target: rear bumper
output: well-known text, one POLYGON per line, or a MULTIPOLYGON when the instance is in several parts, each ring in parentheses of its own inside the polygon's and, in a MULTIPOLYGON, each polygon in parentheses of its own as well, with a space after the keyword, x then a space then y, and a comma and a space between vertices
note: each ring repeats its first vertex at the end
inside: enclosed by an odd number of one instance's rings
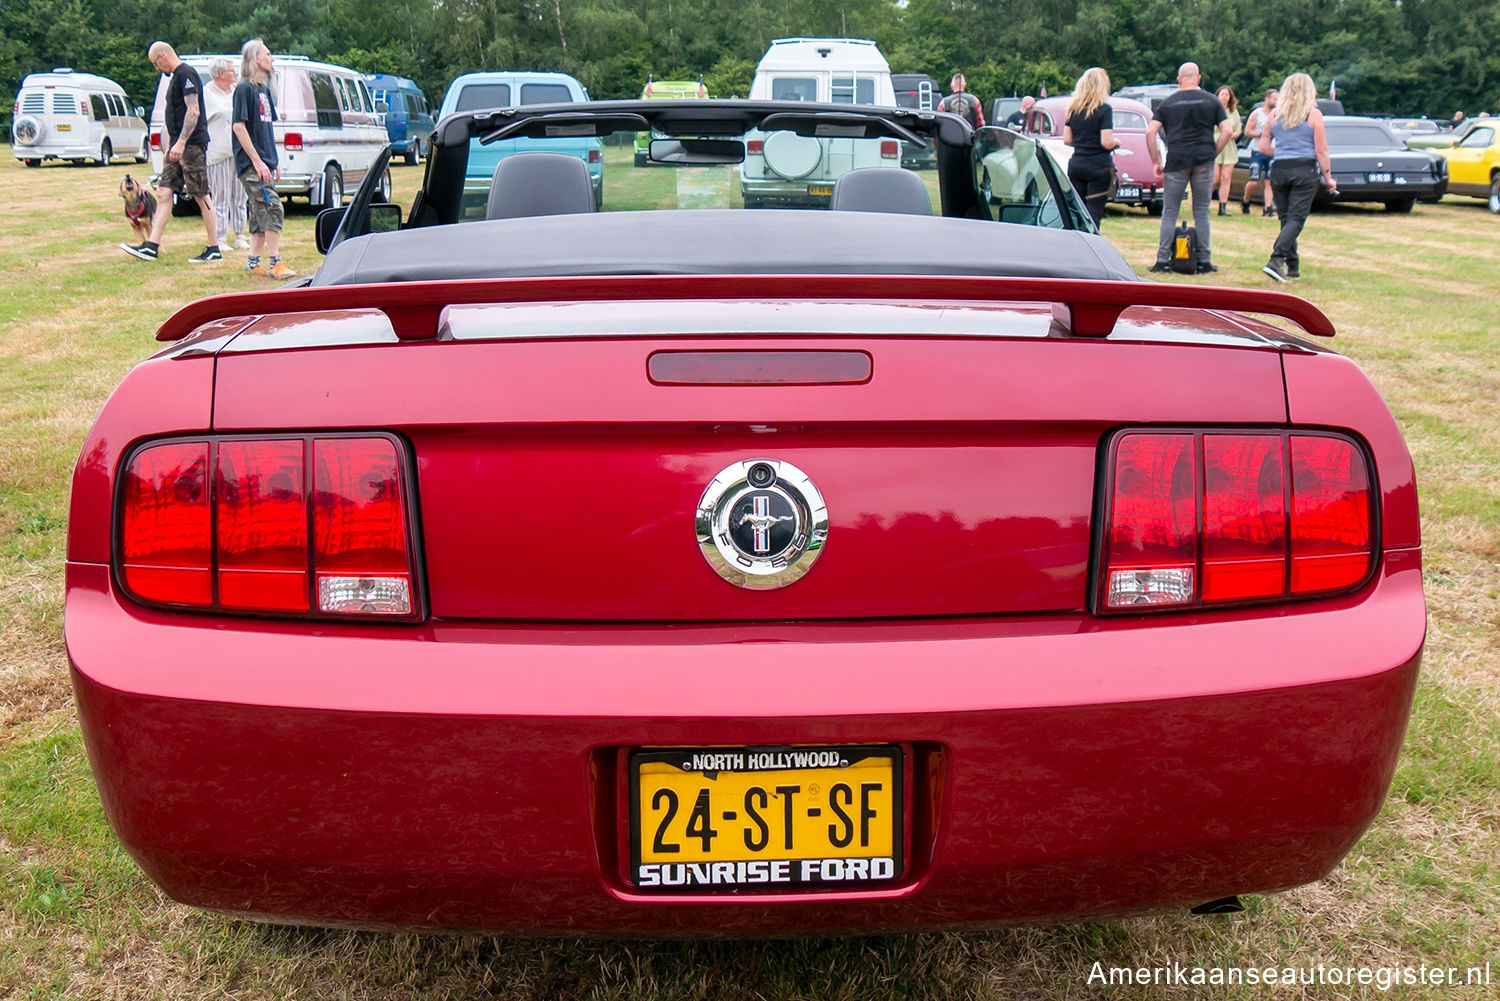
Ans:
POLYGON ((1418 552, 1389 553, 1378 579, 1356 596, 1269 615, 1220 613, 1151 624, 1068 615, 1013 619, 652 628, 431 624, 391 629, 239 623, 141 611, 120 602, 103 566, 69 563, 65 630, 84 733, 109 821, 139 865, 175 899, 197 906, 296 920, 563 933, 746 934, 953 927, 1201 902, 1228 894, 1282 889, 1321 878, 1352 846, 1382 806, 1409 714, 1425 627, 1418 552), (711 899, 648 895, 626 883, 623 760, 631 746, 901 742, 912 757, 904 874, 893 888, 711 899))
POLYGON ((745 200, 766 204, 827 207, 831 202, 831 191, 836 179, 807 179, 796 181, 789 181, 778 178, 770 179, 756 179, 741 177, 741 193, 745 200), (827 188, 830 194, 812 194, 813 187, 827 188))

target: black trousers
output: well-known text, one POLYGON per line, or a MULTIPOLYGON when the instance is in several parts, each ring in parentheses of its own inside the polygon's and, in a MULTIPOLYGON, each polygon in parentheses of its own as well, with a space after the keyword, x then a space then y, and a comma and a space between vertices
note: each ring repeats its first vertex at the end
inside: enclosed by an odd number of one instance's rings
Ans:
POLYGON ((1316 159, 1273 160, 1270 181, 1274 202, 1279 211, 1280 229, 1272 251, 1272 258, 1282 258, 1292 270, 1299 270, 1298 240, 1321 182, 1316 159))
POLYGON ((1101 223, 1110 184, 1110 164, 1106 163, 1100 166, 1079 165, 1076 160, 1070 160, 1067 171, 1070 182, 1083 198, 1086 207, 1097 227, 1101 223))

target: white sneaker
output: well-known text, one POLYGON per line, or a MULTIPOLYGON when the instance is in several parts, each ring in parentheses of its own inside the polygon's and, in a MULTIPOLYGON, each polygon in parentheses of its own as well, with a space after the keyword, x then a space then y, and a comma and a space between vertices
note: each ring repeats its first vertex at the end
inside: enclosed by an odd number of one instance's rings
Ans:
POLYGON ((231 252, 234 248, 228 243, 221 241, 218 245, 220 252, 226 254, 231 252))
POLYGON ((249 241, 247 237, 243 236, 236 236, 234 243, 234 249, 245 250, 249 248, 249 241))

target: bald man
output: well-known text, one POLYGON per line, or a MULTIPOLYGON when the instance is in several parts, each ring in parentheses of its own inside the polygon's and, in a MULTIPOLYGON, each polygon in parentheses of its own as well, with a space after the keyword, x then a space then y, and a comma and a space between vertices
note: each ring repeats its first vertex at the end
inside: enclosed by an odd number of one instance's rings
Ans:
POLYGON ((207 238, 204 251, 188 260, 190 264, 222 260, 218 245, 215 217, 207 183, 206 149, 208 138, 202 83, 198 73, 178 57, 171 45, 163 41, 154 41, 148 49, 148 58, 157 71, 171 78, 164 97, 163 165, 157 183, 157 210, 152 223, 150 238, 139 245, 119 244, 122 250, 140 259, 154 261, 158 259, 160 242, 171 213, 173 191, 193 198, 200 207, 207 238))
POLYGON ((1186 62, 1178 70, 1178 90, 1161 102, 1147 130, 1146 145, 1158 181, 1163 183, 1163 211, 1157 260, 1150 270, 1159 273, 1170 272, 1174 236, 1184 192, 1190 187, 1194 220, 1198 236, 1197 273, 1210 273, 1219 270, 1211 261, 1209 230, 1209 206, 1211 202, 1214 158, 1232 139, 1232 129, 1225 109, 1215 95, 1201 88, 1201 73, 1196 63, 1186 62), (1156 139, 1162 132, 1167 149, 1165 165, 1161 161, 1156 139))

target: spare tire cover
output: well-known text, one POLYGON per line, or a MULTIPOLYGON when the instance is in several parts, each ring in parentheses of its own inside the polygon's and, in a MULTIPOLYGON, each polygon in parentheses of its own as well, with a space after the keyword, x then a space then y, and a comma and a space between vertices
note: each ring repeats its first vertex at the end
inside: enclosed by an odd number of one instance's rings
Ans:
POLYGON ((23 115, 15 120, 13 127, 13 133, 17 142, 22 145, 34 145, 41 140, 44 130, 43 124, 37 119, 29 115, 23 115))
POLYGON ((767 168, 785 179, 794 180, 803 178, 815 171, 822 159, 822 147, 818 138, 802 136, 786 131, 779 131, 769 134, 764 142, 764 157, 767 168))

